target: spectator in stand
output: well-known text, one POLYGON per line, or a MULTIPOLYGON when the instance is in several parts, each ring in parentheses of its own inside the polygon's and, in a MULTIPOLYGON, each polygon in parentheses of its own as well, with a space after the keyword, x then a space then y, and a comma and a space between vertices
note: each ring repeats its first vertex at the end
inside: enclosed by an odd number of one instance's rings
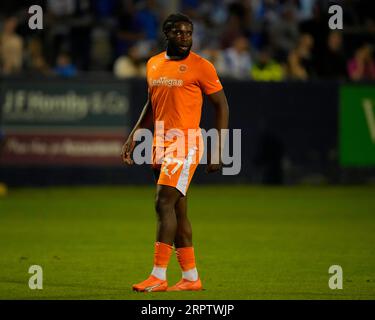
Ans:
POLYGON ((136 11, 135 16, 135 21, 140 27, 144 35, 146 40, 156 42, 159 32, 159 26, 160 24, 158 15, 157 6, 155 0, 145 0, 140 9, 136 11))
POLYGON ((285 60, 288 54, 297 44, 299 37, 299 33, 296 8, 289 4, 287 4, 282 7, 281 16, 274 22, 270 25, 269 30, 269 37, 270 43, 275 51, 276 57, 281 60, 285 60))
POLYGON ((249 15, 248 11, 244 4, 239 2, 234 2, 229 4, 228 9, 228 17, 220 36, 221 47, 224 49, 229 48, 234 41, 232 40, 243 36, 248 37, 249 15))
POLYGON ((138 46, 132 46, 128 51, 128 55, 121 56, 115 61, 114 66, 114 72, 115 76, 119 78, 144 77, 146 76, 146 62, 142 57, 138 46))
POLYGON ((288 56, 288 73, 290 79, 301 80, 306 80, 310 78, 314 75, 314 64, 312 54, 312 49, 314 45, 313 37, 309 34, 303 34, 300 38, 297 47, 290 52, 288 56))
POLYGON ((264 48, 259 54, 257 61, 253 66, 251 70, 251 76, 253 80, 258 81, 280 81, 284 79, 284 71, 282 65, 272 59, 271 53, 268 48, 264 48))
POLYGON ((150 52, 157 43, 159 34, 160 22, 158 9, 155 0, 149 0, 145 1, 141 1, 135 4, 131 1, 124 1, 123 6, 122 13, 118 19, 119 25, 117 36, 118 41, 115 56, 116 57, 128 55, 130 48, 136 45, 141 52, 139 54, 143 56, 150 56, 150 52))
POLYGON ((27 70, 33 75, 51 75, 52 72, 43 54, 42 43, 38 37, 33 37, 29 42, 27 46, 26 58, 27 64, 27 70))
POLYGON ((246 37, 240 36, 234 40, 232 46, 228 48, 223 51, 223 67, 218 69, 220 73, 224 76, 232 77, 238 79, 247 79, 250 77, 250 73, 252 65, 252 61, 250 53, 250 47, 249 42, 246 37))
POLYGON ((299 21, 302 23, 309 20, 313 18, 314 12, 314 6, 316 5, 317 1, 318 0, 299 0, 299 6, 298 13, 299 21))
POLYGON ((63 52, 58 55, 57 60, 56 66, 54 69, 55 74, 62 77, 73 77, 77 75, 77 70, 75 65, 71 62, 71 58, 69 54, 63 52))
POLYGON ((18 22, 16 17, 10 17, 5 20, 4 24, 3 29, 0 35, 0 58, 1 72, 6 75, 17 73, 21 71, 23 62, 23 40, 16 32, 18 22))
POLYGON ((299 29, 300 33, 308 33, 312 35, 314 39, 315 45, 313 49, 320 53, 325 49, 327 36, 330 29, 326 27, 329 16, 328 15, 328 7, 322 4, 322 1, 315 1, 312 5, 311 11, 312 9, 311 15, 310 13, 306 16, 302 18, 299 24, 299 29))
POLYGON ((367 43, 365 43, 355 51, 354 57, 348 61, 347 66, 350 79, 355 81, 368 80, 375 80, 375 62, 373 56, 373 48, 367 43))
POLYGON ((135 19, 135 7, 132 1, 122 1, 122 4, 119 10, 118 23, 116 37, 115 53, 115 57, 117 57, 128 53, 129 48, 135 45, 139 41, 145 38, 145 34, 141 28, 137 23, 135 19))
POLYGON ((347 77, 346 66, 346 59, 345 54, 343 48, 343 39, 342 34, 338 31, 333 31, 329 33, 327 41, 327 46, 326 50, 320 58, 318 62, 318 73, 322 78, 335 79, 344 79, 347 77))
POLYGON ((72 17, 71 18, 70 42, 70 46, 69 50, 76 65, 79 70, 89 71, 90 65, 90 60, 91 44, 91 36, 92 28, 94 21, 94 10, 91 0, 75 0, 74 3, 75 5, 72 17))
POLYGON ((46 47, 50 49, 46 51, 47 59, 51 65, 54 64, 57 58, 58 54, 62 51, 71 50, 71 19, 75 9, 75 0, 46 0, 46 10, 44 20, 45 25, 45 29, 43 30, 46 34, 46 47))

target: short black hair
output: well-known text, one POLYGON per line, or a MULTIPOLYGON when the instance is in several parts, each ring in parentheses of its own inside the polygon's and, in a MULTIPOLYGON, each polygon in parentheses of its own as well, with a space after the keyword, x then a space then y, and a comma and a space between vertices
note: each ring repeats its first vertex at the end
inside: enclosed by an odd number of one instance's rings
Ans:
POLYGON ((184 22, 189 23, 193 28, 193 23, 191 19, 186 15, 180 13, 176 13, 174 14, 170 14, 166 19, 163 24, 162 29, 165 34, 169 32, 174 26, 176 23, 180 22, 184 22))

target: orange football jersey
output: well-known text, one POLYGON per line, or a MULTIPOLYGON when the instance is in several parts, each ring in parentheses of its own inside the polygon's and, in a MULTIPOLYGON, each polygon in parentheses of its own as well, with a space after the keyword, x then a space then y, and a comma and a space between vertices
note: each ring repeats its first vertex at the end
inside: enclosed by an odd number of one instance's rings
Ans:
POLYGON ((223 89, 213 64, 191 51, 189 56, 181 60, 173 60, 168 57, 165 51, 159 54, 150 58, 147 64, 147 80, 149 93, 153 111, 153 117, 154 123, 157 121, 164 121, 164 130, 175 129, 179 129, 186 133, 188 129, 199 129, 203 99, 202 93, 209 95, 223 89))

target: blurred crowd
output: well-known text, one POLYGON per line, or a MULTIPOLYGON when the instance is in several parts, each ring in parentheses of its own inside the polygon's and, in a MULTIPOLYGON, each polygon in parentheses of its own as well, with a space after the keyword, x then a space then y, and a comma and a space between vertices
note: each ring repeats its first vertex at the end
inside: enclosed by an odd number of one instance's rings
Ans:
POLYGON ((194 23, 193 50, 214 63, 220 76, 259 81, 304 80, 310 79, 375 80, 374 46, 375 42, 375 0, 338 0, 334 2, 343 8, 344 29, 331 31, 328 27, 330 0, 212 0, 208 1, 188 0, 173 1, 159 0, 43 0, 20 1, 2 1, 0 5, 0 68, 3 75, 23 74, 71 77, 88 72, 113 72, 118 78, 145 77, 146 62, 149 57, 165 49, 165 41, 160 25, 171 12, 179 11, 190 16, 194 23), (32 4, 40 4, 44 11, 43 30, 31 30, 28 26, 28 7, 32 4))

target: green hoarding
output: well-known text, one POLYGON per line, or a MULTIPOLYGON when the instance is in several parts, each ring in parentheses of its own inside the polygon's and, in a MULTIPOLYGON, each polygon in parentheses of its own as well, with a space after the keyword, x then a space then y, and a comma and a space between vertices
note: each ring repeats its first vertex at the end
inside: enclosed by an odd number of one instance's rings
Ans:
POLYGON ((343 85, 340 89, 340 141, 340 164, 343 166, 350 166, 354 167, 361 166, 375 166, 375 85, 343 85))

